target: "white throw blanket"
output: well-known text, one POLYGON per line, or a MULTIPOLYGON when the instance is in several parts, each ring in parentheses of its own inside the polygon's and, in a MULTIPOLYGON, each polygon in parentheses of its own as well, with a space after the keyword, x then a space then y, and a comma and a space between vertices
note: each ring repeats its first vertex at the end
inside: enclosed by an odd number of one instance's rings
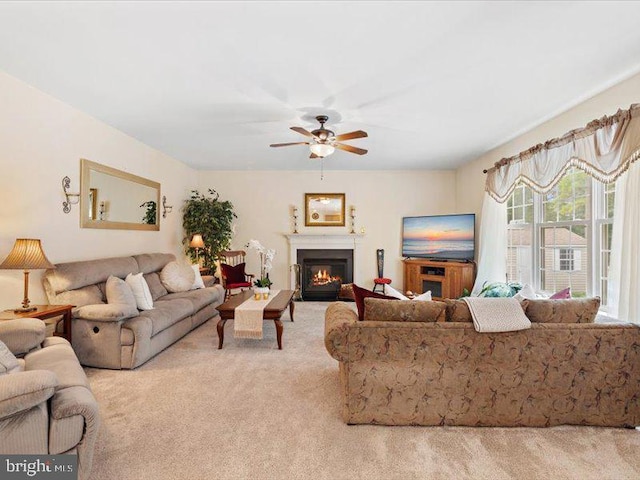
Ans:
POLYGON ((504 298, 464 297, 463 299, 469 307, 473 320, 474 326, 477 332, 507 332, 528 329, 531 327, 531 322, 526 316, 518 300, 512 297, 504 298))
POLYGON ((234 317, 234 338, 242 338, 263 339, 263 313, 265 308, 268 304, 279 292, 279 290, 271 290, 267 299, 255 300, 253 296, 235 308, 234 317))

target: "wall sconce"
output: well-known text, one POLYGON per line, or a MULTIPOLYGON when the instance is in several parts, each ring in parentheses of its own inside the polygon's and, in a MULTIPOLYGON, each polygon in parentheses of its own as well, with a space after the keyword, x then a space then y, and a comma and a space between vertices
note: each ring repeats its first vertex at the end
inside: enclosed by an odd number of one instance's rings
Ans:
POLYGON ((166 218, 167 213, 171 213, 174 206, 166 205, 166 196, 163 196, 162 199, 162 210, 163 208, 162 217, 165 218, 166 218))
POLYGON ((356 211, 355 206, 351 206, 350 211, 351 225, 351 229, 350 233, 353 234, 357 233, 356 232, 355 229, 355 213, 356 211))
POLYGON ((107 208, 107 202, 102 200, 99 204, 99 209, 98 213, 99 215, 98 219, 102 221, 106 220, 107 208))
POLYGON ((298 210, 296 206, 293 206, 292 213, 293 218, 294 222, 294 228, 293 232, 294 234, 298 234, 299 233, 297 229, 298 214, 298 210))
POLYGON ((64 176, 62 180, 62 185, 64 193, 66 199, 63 203, 63 213, 70 213, 71 209, 71 205, 78 204, 80 195, 79 193, 71 193, 67 190, 70 188, 70 184, 71 180, 68 176, 64 176))

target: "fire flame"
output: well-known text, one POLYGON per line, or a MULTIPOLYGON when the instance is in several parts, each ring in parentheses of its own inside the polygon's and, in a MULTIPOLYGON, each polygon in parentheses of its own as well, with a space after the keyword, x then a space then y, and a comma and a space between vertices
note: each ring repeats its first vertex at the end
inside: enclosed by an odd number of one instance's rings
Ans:
POLYGON ((341 277, 337 276, 331 276, 327 270, 323 270, 319 269, 317 273, 313 275, 312 282, 315 285, 325 285, 334 282, 341 282, 341 277))

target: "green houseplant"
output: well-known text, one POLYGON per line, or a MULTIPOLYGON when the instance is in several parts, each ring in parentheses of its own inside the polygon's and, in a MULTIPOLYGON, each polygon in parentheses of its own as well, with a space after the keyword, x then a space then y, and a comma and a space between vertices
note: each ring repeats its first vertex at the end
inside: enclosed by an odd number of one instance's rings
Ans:
POLYGON ((231 201, 221 201, 217 192, 212 189, 208 189, 208 194, 203 194, 196 190, 192 190, 190 198, 185 201, 183 208, 183 227, 185 235, 183 242, 186 254, 195 262, 196 258, 196 249, 189 247, 190 240, 194 234, 201 234, 205 245, 199 252, 199 257, 202 261, 203 267, 211 269, 212 275, 215 270, 215 262, 221 252, 229 248, 232 236, 232 220, 236 218, 231 201))

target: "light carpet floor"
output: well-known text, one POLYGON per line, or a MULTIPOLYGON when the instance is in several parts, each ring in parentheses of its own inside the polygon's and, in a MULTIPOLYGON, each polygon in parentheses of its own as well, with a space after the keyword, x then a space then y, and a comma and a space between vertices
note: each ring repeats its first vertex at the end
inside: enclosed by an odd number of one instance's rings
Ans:
POLYGON ((510 428, 347 426, 340 419, 338 364, 325 351, 323 340, 325 302, 296 303, 295 323, 284 313, 283 351, 277 349, 273 322, 265 322, 264 340, 235 340, 232 334, 233 322, 227 322, 224 348, 218 351, 215 324, 209 321, 134 371, 86 370, 100 407, 103 420, 95 452, 92 480, 246 479, 520 479, 640 479, 640 433, 633 430, 567 426, 546 429, 510 428))

